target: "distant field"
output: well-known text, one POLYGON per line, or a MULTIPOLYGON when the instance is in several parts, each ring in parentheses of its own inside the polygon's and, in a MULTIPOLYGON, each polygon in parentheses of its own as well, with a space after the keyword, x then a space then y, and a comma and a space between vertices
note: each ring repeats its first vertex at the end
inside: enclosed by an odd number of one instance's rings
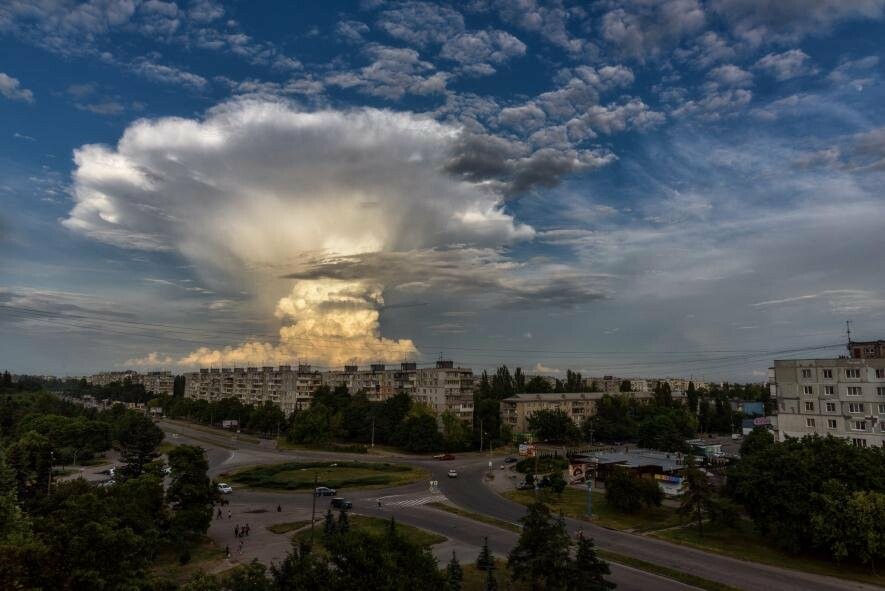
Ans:
POLYGON ((312 490, 316 485, 349 490, 397 486, 429 478, 429 473, 425 470, 399 464, 339 461, 341 462, 292 462, 249 468, 223 476, 233 482, 254 488, 282 490, 312 490))
MULTIPOLYGON (((416 545, 427 547, 446 541, 444 536, 412 526, 396 522, 397 531, 407 540, 416 545)), ((383 535, 389 525, 389 520, 359 515, 348 514, 349 522, 352 529, 363 531, 371 535, 379 537, 383 535)), ((323 520, 319 519, 315 527, 314 538, 314 543, 321 545, 323 530, 323 520)), ((308 529, 300 531, 293 536, 293 542, 310 541, 311 531, 308 529)), ((337 520, 337 512, 335 515, 337 520)))

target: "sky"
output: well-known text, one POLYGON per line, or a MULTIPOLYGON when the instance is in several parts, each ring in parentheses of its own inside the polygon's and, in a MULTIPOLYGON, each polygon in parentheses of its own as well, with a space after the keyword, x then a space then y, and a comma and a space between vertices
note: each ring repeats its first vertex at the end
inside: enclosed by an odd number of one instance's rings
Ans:
POLYGON ((304 363, 325 369, 352 363, 452 360, 479 369, 505 363, 529 373, 690 377, 711 381, 764 381, 773 358, 838 356, 848 319, 855 339, 885 338, 885 45, 885 0, 699 0, 390 2, 381 0, 315 3, 196 0, 6 0, 0 3, 0 364, 14 371, 66 375, 126 368, 183 371, 205 366, 304 363))

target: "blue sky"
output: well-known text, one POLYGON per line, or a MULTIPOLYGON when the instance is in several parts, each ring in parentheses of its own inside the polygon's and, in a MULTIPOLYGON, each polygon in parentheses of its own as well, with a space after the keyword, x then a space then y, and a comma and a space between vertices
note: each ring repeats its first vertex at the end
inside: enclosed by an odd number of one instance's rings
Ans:
POLYGON ((858 339, 885 335, 885 194, 885 92, 882 85, 885 1, 634 0, 588 3, 480 0, 458 3, 364 1, 351 3, 9 0, 0 7, 0 356, 12 370, 74 374, 93 370, 303 361, 330 368, 351 361, 432 361, 442 355, 479 368, 507 364, 554 375, 572 367, 587 374, 690 375, 710 380, 763 380, 772 357, 835 355, 848 319, 858 339))

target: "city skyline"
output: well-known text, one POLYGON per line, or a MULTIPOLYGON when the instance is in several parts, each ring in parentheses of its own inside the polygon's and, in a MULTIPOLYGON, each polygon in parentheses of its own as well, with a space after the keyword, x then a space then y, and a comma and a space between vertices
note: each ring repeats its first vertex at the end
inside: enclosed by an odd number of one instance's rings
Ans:
POLYGON ((452 358, 468 367, 520 366, 528 374, 701 375, 706 381, 764 381, 773 358, 832 356, 846 343, 845 319, 858 340, 881 338, 885 331, 885 279, 877 262, 883 249, 885 130, 882 52, 883 2, 786 3, 776 11, 758 10, 764 3, 733 0, 575 4, 520 2, 422 3, 361 2, 296 8, 280 2, 249 11, 244 5, 200 2, 9 2, 0 8, 0 177, 0 324, 0 355, 12 371, 77 375, 118 368, 170 367, 180 374, 201 366, 309 363, 321 367, 452 358))

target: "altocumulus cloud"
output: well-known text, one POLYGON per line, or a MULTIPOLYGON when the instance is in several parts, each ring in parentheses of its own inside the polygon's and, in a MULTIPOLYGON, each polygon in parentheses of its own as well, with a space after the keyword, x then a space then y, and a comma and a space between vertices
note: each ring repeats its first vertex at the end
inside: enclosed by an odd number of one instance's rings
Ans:
MULTIPOLYGON (((94 239, 124 248, 173 251, 188 259, 207 284, 259 291, 258 302, 276 301, 275 315, 284 322, 278 343, 252 342, 220 350, 201 348, 179 361, 184 364, 302 360, 339 364, 351 358, 397 360, 417 351, 412 341, 379 338, 379 315, 384 291, 397 279, 373 273, 300 277, 281 288, 277 275, 309 256, 352 257, 370 253, 419 252, 437 249, 499 249, 534 236, 534 229, 515 220, 504 208, 500 186, 481 175, 470 177, 447 170, 464 144, 462 129, 413 114, 371 109, 306 112, 282 102, 250 99, 223 103, 200 119, 168 118, 132 122, 116 146, 86 145, 75 151, 74 206, 63 225, 94 239)), ((515 268, 496 260, 489 271, 504 274, 515 268)))

